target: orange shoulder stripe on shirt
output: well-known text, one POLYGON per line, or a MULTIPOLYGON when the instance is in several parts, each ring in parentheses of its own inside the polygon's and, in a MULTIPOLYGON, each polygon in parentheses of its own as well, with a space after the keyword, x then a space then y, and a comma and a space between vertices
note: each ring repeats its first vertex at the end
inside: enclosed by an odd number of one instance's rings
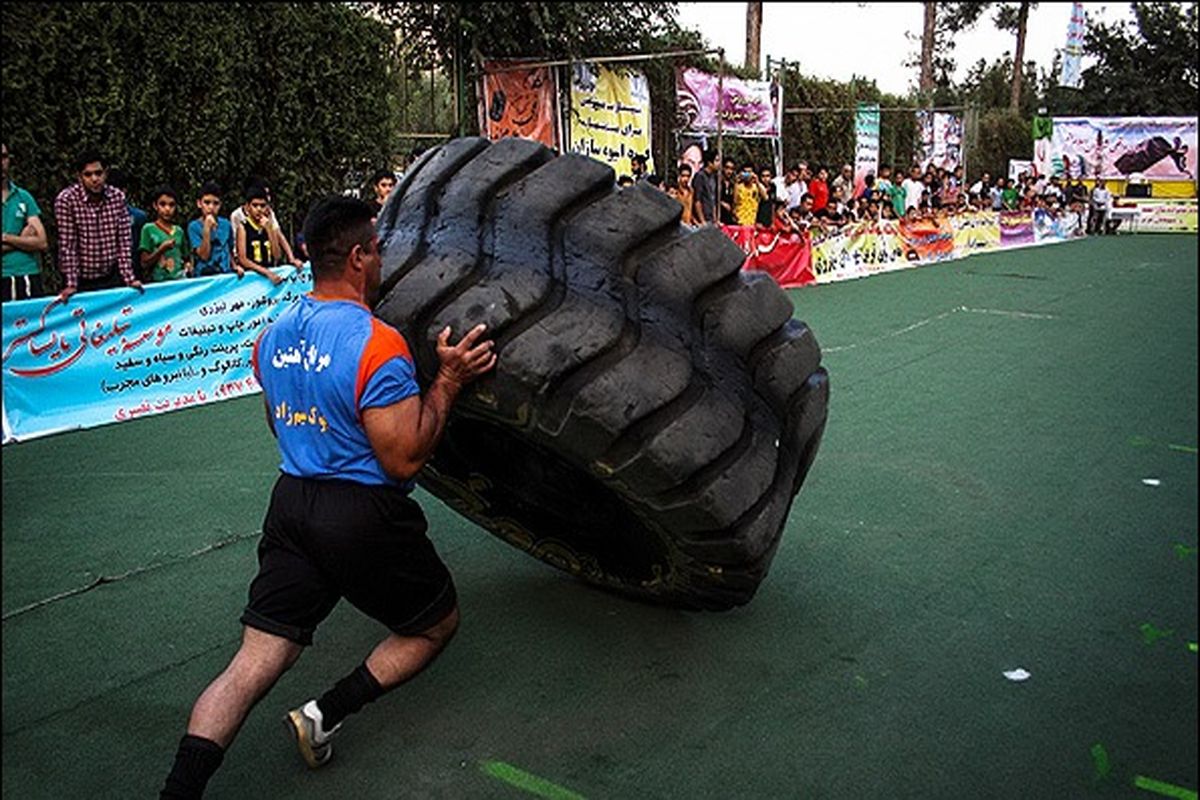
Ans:
POLYGON ((265 327, 255 339, 252 350, 251 359, 252 371, 255 379, 261 387, 262 384, 261 374, 259 364, 259 351, 262 338, 266 331, 265 327))
POLYGON ((389 325, 372 316, 371 321, 372 328, 371 333, 360 357, 355 390, 355 408, 357 409, 366 385, 377 370, 392 358, 398 356, 413 361, 409 349, 403 335, 389 325))

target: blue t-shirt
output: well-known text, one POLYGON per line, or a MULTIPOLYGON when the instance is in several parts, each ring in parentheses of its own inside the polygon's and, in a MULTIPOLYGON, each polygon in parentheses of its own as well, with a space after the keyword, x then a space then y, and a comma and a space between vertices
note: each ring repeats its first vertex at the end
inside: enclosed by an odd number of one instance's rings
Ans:
POLYGON ((147 212, 127 202, 127 208, 129 212, 131 221, 132 263, 135 267, 135 272, 139 272, 140 262, 140 254, 139 247, 141 230, 150 220, 147 212))
POLYGON ((187 232, 194 260, 194 276, 200 276, 221 274, 232 272, 231 257, 233 242, 233 228, 228 218, 217 216, 217 226, 210 232, 211 251, 208 259, 201 260, 196 252, 203 238, 203 219, 192 220, 188 225, 187 232))
POLYGON ((282 458, 281 471, 294 477, 348 480, 364 484, 398 486, 411 491, 413 481, 401 483, 388 475, 377 460, 361 421, 362 409, 391 405, 419 393, 413 362, 406 341, 398 331, 373 316, 365 306, 345 300, 317 300, 308 294, 286 309, 257 339, 253 355, 254 370, 268 402, 282 458))

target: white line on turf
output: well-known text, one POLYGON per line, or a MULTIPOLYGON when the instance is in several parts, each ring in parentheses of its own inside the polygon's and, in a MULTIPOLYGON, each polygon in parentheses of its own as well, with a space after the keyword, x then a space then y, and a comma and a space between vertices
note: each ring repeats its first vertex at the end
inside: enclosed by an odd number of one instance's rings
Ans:
POLYGON ((919 321, 893 332, 861 342, 843 346, 836 346, 821 349, 825 354, 844 351, 903 335, 910 332, 959 312, 977 313, 1002 316, 1019 319, 1056 319, 1053 315, 1029 312, 999 309, 971 308, 964 306, 960 306, 947 311, 919 321))

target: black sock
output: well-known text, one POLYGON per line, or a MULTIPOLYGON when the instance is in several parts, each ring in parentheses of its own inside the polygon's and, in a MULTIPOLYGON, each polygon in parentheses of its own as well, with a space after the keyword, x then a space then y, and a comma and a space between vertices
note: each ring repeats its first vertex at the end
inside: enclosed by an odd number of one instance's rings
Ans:
POLYGON ((327 733, 349 715, 357 712, 365 705, 383 695, 385 691, 367 668, 364 663, 338 682, 316 702, 322 714, 322 727, 327 733))
POLYGON ((172 769, 160 794, 160 800, 190 800, 201 797, 208 781, 222 763, 224 751, 219 745, 208 739, 188 734, 181 739, 172 769))

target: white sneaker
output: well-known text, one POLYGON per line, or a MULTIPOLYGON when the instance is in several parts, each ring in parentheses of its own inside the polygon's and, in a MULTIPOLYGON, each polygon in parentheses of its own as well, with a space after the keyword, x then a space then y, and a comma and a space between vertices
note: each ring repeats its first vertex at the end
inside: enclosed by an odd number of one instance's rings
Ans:
POLYGON ((295 739, 300 753, 310 768, 316 769, 328 762, 332 756, 332 746, 329 738, 341 727, 341 722, 330 731, 323 730, 323 716, 315 700, 311 700, 299 708, 291 710, 285 718, 285 724, 295 739))

